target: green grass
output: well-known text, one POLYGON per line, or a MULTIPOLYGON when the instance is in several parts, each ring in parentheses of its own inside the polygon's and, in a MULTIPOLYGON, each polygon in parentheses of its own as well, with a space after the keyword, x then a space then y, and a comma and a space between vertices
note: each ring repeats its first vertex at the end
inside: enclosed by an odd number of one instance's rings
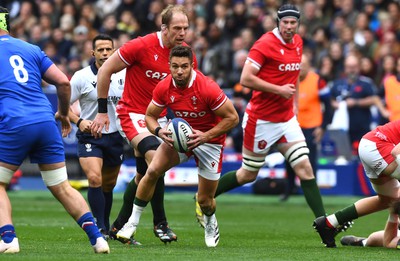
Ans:
MULTIPOLYGON (((348 232, 342 234, 337 237, 338 249, 328 249, 323 246, 319 237, 312 227, 313 216, 302 196, 291 197, 288 202, 280 203, 277 196, 261 196, 228 194, 218 197, 217 202, 218 206, 217 215, 220 227, 221 239, 217 249, 208 249, 205 245, 203 231, 196 222, 194 216, 194 205, 191 193, 167 193, 165 203, 170 224, 179 237, 178 242, 165 245, 156 238, 152 231, 152 221, 150 205, 144 212, 135 238, 144 245, 140 246, 127 246, 115 241, 110 241, 111 254, 106 256, 94 254, 84 233, 66 213, 59 203, 46 191, 22 191, 9 193, 13 206, 13 217, 20 243, 21 252, 15 255, 0 255, 0 260, 98 260, 102 259, 113 260, 266 260, 395 260, 399 254, 396 250, 377 248, 342 247, 338 241, 342 235, 351 234, 366 236, 373 231, 383 229, 387 216, 387 211, 360 218, 348 232)), ((324 197, 326 210, 330 213, 356 201, 356 197, 331 197, 324 197)), ((122 194, 115 194, 112 215, 112 221, 121 205, 122 194)))

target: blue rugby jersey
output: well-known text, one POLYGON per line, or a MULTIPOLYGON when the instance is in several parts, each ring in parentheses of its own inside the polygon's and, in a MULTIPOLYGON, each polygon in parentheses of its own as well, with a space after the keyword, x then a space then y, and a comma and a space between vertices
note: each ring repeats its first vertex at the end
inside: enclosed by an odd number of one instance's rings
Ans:
POLYGON ((51 104, 43 92, 41 86, 42 77, 47 70, 53 63, 39 47, 4 34, 0 39, 0 131, 5 132, 23 126, 46 121, 54 121, 54 115, 51 104))

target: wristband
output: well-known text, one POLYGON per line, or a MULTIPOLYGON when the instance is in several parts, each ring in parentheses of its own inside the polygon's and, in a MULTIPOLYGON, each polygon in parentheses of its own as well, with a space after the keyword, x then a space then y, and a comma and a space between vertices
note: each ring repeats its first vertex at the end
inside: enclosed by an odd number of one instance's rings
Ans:
POLYGON ((154 132, 155 136, 159 137, 159 132, 162 128, 159 126, 155 128, 154 132))
POLYGON ((79 126, 83 119, 81 118, 80 117, 76 124, 76 125, 79 129, 79 126))
POLYGON ((107 105, 107 98, 98 98, 98 113, 106 113, 108 112, 107 105))

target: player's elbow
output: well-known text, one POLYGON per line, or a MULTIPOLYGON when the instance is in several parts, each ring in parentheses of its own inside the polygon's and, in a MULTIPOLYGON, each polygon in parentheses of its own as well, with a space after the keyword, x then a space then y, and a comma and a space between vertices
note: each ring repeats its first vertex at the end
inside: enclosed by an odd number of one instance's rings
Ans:
POLYGON ((229 120, 230 123, 229 130, 233 129, 239 122, 239 117, 236 111, 234 112, 236 113, 231 113, 228 120, 229 120))

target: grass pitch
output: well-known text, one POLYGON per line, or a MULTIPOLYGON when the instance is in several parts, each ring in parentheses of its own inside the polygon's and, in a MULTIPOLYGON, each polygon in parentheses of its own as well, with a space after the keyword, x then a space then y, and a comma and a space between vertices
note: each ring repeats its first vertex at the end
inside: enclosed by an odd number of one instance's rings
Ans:
MULTIPOLYGON (((0 260, 123 260, 202 260, 351 260, 395 260, 399 254, 396 250, 379 248, 342 247, 339 242, 340 237, 346 234, 366 236, 373 231, 383 229, 388 216, 386 211, 358 219, 350 230, 337 236, 338 249, 328 249, 323 246, 319 237, 312 227, 313 216, 302 196, 294 196, 282 204, 276 196, 261 196, 226 194, 217 198, 217 214, 221 237, 218 247, 214 249, 206 248, 204 241, 204 232, 195 221, 194 210, 193 193, 166 193, 165 200, 166 210, 170 225, 178 236, 178 242, 165 245, 153 235, 151 207, 147 207, 143 215, 135 238, 144 245, 140 246, 127 246, 115 241, 110 241, 111 255, 95 255, 84 233, 48 191, 20 191, 9 193, 13 206, 13 217, 20 243, 21 252, 14 255, 0 255, 0 260)), ((324 196, 326 210, 330 213, 356 201, 358 197, 342 197, 324 196)), ((111 222, 114 219, 122 203, 122 194, 115 194, 111 222)))

